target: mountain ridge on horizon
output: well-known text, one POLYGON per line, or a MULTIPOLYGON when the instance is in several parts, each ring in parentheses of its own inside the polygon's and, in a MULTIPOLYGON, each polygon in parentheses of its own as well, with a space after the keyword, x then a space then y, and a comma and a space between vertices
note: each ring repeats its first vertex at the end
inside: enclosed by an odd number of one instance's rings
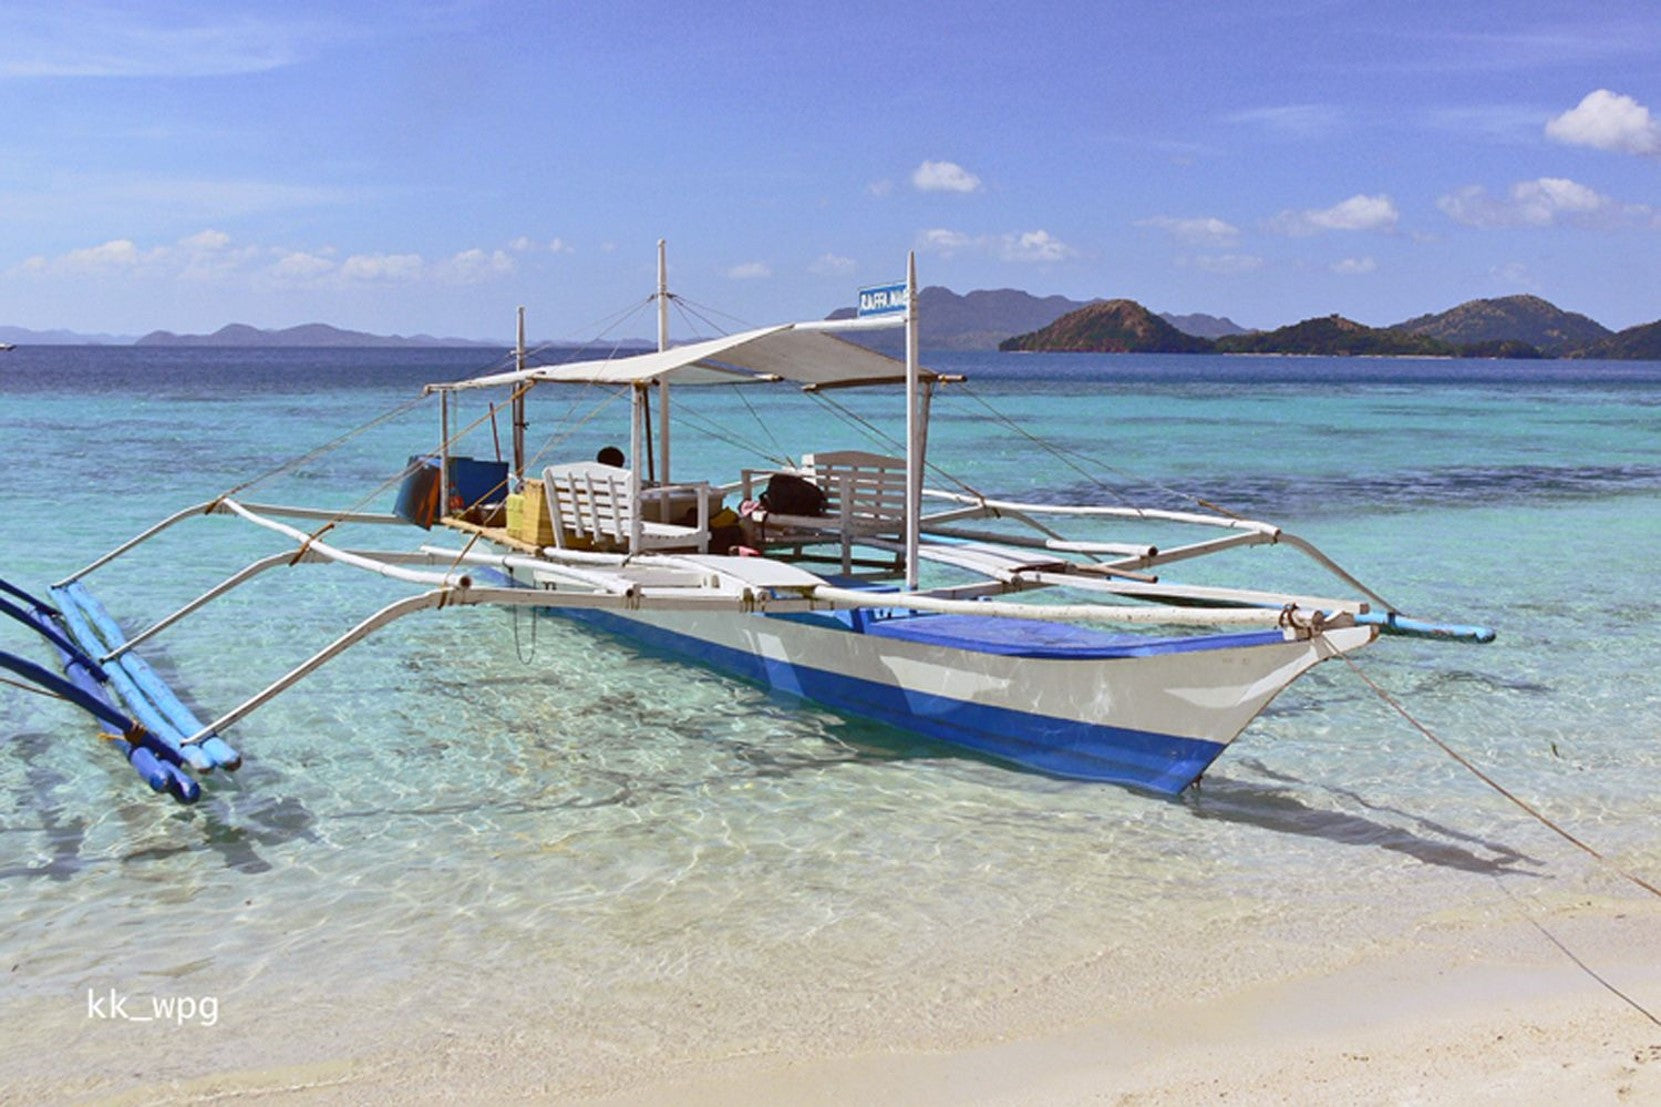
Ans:
MULTIPOLYGON (((1614 332, 1584 315, 1565 311, 1536 295, 1519 295, 1467 301, 1453 308, 1370 330, 1426 336, 1457 346, 1531 346, 1547 356, 1661 357, 1661 349, 1648 355, 1661 331, 1661 321, 1614 332)), ((922 347, 931 350, 994 350, 1007 340, 1038 332, 1070 313, 1109 301, 1105 297, 1079 302, 1060 295, 1041 297, 1016 289, 974 290, 960 295, 943 286, 929 286, 919 291, 922 347)), ((66 330, 37 331, 0 325, 0 341, 16 344, 262 347, 507 348, 506 342, 425 335, 378 335, 317 322, 270 330, 233 322, 210 334, 178 334, 160 329, 137 338, 107 334, 85 335, 66 330)), ((1183 334, 1211 341, 1265 333, 1240 326, 1223 315, 1151 313, 1183 334)), ((898 334, 874 333, 860 337, 863 343, 888 353, 900 352, 904 339, 898 334)), ((831 319, 852 317, 854 310, 848 306, 829 313, 831 319)), ((651 345, 644 339, 623 344, 630 347, 651 345)))
POLYGON ((1214 340, 1192 339, 1197 345, 1185 346, 1149 326, 1152 314, 1132 300, 1098 301, 1059 318, 1046 327, 1005 340, 1000 349, 1028 352, 1194 352, 1353 356, 1401 356, 1522 359, 1551 358, 1596 358, 1626 360, 1661 360, 1661 321, 1613 332, 1585 316, 1563 310, 1537 296, 1519 295, 1468 301, 1442 313, 1417 317, 1389 327, 1373 328, 1335 314, 1311 318, 1273 330, 1223 336, 1214 340))

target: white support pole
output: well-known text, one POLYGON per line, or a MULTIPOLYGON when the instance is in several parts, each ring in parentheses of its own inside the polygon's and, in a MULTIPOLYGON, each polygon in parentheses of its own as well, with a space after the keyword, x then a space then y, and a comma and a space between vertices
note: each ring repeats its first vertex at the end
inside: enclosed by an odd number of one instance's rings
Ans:
MULTIPOLYGON (((522 484, 526 459, 525 448, 525 433, 528 425, 525 416, 525 382, 519 382, 515 387, 512 402, 511 418, 512 424, 513 473, 522 484)), ((525 308, 521 305, 517 310, 515 362, 516 371, 521 373, 525 370, 526 352, 525 308)))
POLYGON ((640 512, 641 496, 641 468, 642 460, 645 390, 649 385, 635 382, 630 388, 631 411, 628 491, 630 506, 630 552, 639 552, 643 520, 640 512))
MULTIPOLYGON (((658 278, 657 293, 658 351, 669 349, 669 299, 665 240, 659 239, 658 244, 658 278)), ((659 449, 660 461, 658 469, 660 484, 667 485, 671 483, 670 468, 670 417, 669 384, 666 378, 659 381, 659 449)), ((667 500, 663 500, 664 510, 667 511, 667 500)))
POLYGON ((440 486, 440 494, 437 515, 440 520, 449 514, 450 489, 449 484, 450 428, 450 392, 443 391, 441 398, 440 486))
POLYGON ((923 468, 922 445, 923 432, 919 398, 918 329, 915 251, 908 253, 906 280, 906 420, 907 442, 906 468, 905 553, 905 581, 907 590, 915 591, 918 587, 918 551, 920 542, 921 496, 923 468))

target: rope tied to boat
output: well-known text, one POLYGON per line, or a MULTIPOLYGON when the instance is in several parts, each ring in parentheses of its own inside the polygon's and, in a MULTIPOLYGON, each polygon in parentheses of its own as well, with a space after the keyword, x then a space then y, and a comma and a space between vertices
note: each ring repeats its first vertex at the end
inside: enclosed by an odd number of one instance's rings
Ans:
POLYGON ((1306 613, 1295 603, 1287 603, 1281 608, 1277 621, 1277 627, 1283 630, 1291 630, 1301 638, 1319 638, 1327 628, 1329 623, 1326 612, 1319 610, 1313 610, 1306 613))
POLYGON ((330 530, 337 526, 339 520, 328 520, 320 527, 308 535, 305 540, 301 542, 296 552, 289 562, 290 567, 297 566, 304 560, 312 545, 330 530))
POLYGON ((1592 858, 1604 867, 1653 896, 1661 899, 1661 888, 1638 876, 1613 861, 1505 787, 1453 748, 1413 715, 1397 700, 1367 675, 1354 660, 1344 653, 1338 653, 1347 665, 1378 697, 1425 737, 1479 780, 1535 820, 1592 858))

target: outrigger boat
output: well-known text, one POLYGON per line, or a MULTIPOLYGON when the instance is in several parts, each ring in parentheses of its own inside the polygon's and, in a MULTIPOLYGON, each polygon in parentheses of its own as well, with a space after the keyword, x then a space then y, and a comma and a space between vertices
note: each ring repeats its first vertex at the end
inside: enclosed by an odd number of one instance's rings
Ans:
POLYGON ((669 292, 660 242, 656 352, 538 366, 525 353, 523 310, 512 370, 426 387, 439 401, 442 444, 436 456, 412 458, 393 514, 263 505, 228 495, 184 509, 51 587, 49 602, 7 586, 25 606, 2 602, 1 610, 41 630, 61 652, 67 682, 5 653, 0 664, 68 695, 124 733, 121 747, 152 786, 194 800, 192 772, 235 767, 240 758, 219 735, 341 653, 405 615, 445 606, 492 605, 545 610, 849 715, 872 719, 1043 773, 1175 794, 1190 786, 1280 691, 1317 663, 1364 648, 1383 633, 1488 642, 1491 630, 1412 621, 1311 544, 1273 525, 1219 512, 1019 502, 925 485, 927 413, 934 393, 960 380, 919 366, 914 256, 902 283, 861 291, 857 317, 764 327, 672 347, 668 339, 669 292), (332 561, 405 583, 416 591, 376 612, 247 700, 203 724, 144 663, 139 649, 210 601, 276 567, 332 561), (733 381, 816 392, 849 387, 903 389, 906 429, 903 456, 815 446, 794 465, 721 473, 722 481, 671 479, 671 390, 733 381), (282 536, 294 546, 250 565, 130 638, 86 588, 84 578, 168 528, 205 514, 234 517, 282 536), (535 468, 525 444, 527 395, 582 384, 628 394, 631 468, 583 459, 535 468), (1170 567, 1262 545, 1293 549, 1337 582, 1336 595, 1173 583, 1156 575, 1170 567), (512 421, 512 463, 456 456, 452 408, 480 389, 508 390, 512 421), (402 528, 410 523, 452 531, 462 545, 349 551, 324 540, 326 530, 345 523, 402 528), (883 327, 905 328, 903 362, 847 340, 845 335, 883 327), (1172 544, 1104 532, 1148 526, 1195 535, 1172 544), (1086 537, 1068 537, 1055 528, 1069 521, 1088 525, 1086 537))

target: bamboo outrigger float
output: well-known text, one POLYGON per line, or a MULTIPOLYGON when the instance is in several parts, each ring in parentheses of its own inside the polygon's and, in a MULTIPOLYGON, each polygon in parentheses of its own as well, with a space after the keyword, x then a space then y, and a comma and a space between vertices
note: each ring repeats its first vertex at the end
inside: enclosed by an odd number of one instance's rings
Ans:
POLYGON ((918 365, 915 259, 903 283, 863 291, 859 318, 767 327, 677 347, 668 344, 668 287, 659 243, 659 350, 637 356, 545 366, 527 365, 522 322, 513 370, 437 385, 443 443, 436 457, 413 459, 394 515, 248 503, 229 495, 184 509, 51 587, 51 604, 28 597, 16 617, 50 635, 84 685, 113 685, 131 714, 99 715, 171 771, 140 770, 152 786, 194 800, 186 770, 233 769, 240 759, 219 735, 360 641, 412 612, 480 604, 547 610, 784 692, 1048 773, 1175 794, 1189 786, 1280 691, 1318 662, 1365 647, 1383 632, 1488 642, 1491 630, 1412 621, 1309 543, 1272 525, 1214 512, 1026 503, 924 486, 929 398, 952 379, 918 365), (393 579, 416 590, 360 622, 260 691, 208 722, 199 721, 144 664, 139 649, 216 598, 277 568, 327 561, 393 579), (671 389, 720 382, 822 389, 904 385, 907 432, 903 458, 846 449, 806 453, 797 465, 743 471, 723 483, 671 481, 671 389), (205 515, 231 516, 283 536, 294 548, 255 562, 129 638, 85 587, 84 578, 167 529, 205 515), (527 394, 560 385, 599 385, 628 393, 631 468, 579 460, 532 470, 525 443, 527 394), (1168 567, 1267 544, 1295 549, 1337 584, 1337 595, 1176 584, 1156 575, 1168 567), (512 464, 452 456, 452 401, 478 389, 510 390, 512 464), (463 545, 348 551, 322 537, 339 523, 404 528, 410 523, 452 531, 463 545), (1201 535, 1176 544, 1062 535, 1065 521, 1117 527, 1155 524, 1201 535), (850 331, 898 325, 907 332, 904 362, 843 340, 850 331), (743 510, 724 524, 730 496, 743 510), (655 444, 649 407, 659 404, 655 444))

